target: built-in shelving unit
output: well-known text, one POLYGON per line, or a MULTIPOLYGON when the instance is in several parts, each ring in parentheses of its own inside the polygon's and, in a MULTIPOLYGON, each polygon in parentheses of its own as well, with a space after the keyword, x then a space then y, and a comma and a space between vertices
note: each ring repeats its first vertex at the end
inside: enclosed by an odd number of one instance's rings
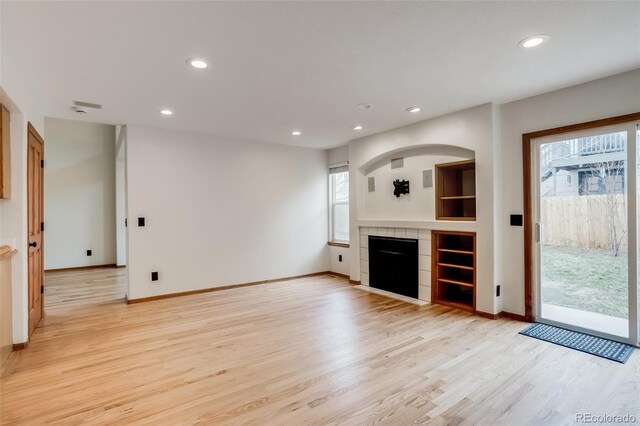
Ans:
POLYGON ((436 172, 436 218, 439 220, 476 220, 476 195, 475 160, 467 160, 458 162, 439 164, 435 166, 436 172))
POLYGON ((437 303, 471 311, 475 311, 476 258, 476 252, 475 233, 467 232, 441 231, 432 231, 432 302, 437 303))

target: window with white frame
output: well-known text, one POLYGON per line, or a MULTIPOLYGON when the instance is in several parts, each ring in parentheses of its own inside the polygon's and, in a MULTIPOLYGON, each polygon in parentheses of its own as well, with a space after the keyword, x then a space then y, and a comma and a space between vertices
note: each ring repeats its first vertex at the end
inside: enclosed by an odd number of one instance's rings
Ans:
POLYGON ((349 243, 349 174, 347 165, 342 165, 337 167, 330 167, 329 174, 330 210, 330 241, 334 242, 349 243))

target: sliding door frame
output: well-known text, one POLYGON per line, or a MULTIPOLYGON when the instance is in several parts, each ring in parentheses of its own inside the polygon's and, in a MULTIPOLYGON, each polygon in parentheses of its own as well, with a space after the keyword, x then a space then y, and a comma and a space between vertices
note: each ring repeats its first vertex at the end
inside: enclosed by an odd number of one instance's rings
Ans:
POLYGON ((625 238, 628 246, 627 263, 627 289, 628 311, 627 324, 625 333, 627 337, 587 328, 572 324, 562 323, 548 317, 542 317, 542 311, 541 246, 542 242, 537 242, 532 246, 533 260, 533 291, 534 319, 539 322, 562 327, 626 343, 637 344, 637 298, 637 247, 636 220, 631 219, 636 217, 637 201, 636 183, 637 175, 636 130, 637 120, 620 124, 605 126, 574 132, 554 135, 531 139, 532 183, 531 189, 532 209, 532 222, 536 224, 541 223, 541 214, 540 153, 540 147, 543 145, 592 136, 623 132, 627 134, 625 154, 625 200, 627 223, 627 230, 625 238))
MULTIPOLYGON (((532 144, 534 139, 609 126, 640 121, 640 112, 629 114, 554 128, 538 131, 523 134, 523 185, 524 207, 524 249, 525 317, 527 321, 534 321, 534 285, 535 281, 534 272, 533 231, 533 221, 534 215, 532 199, 532 144)), ((634 332, 634 336, 629 336, 630 341, 638 343, 638 327, 635 323, 630 329, 634 332)), ((634 233, 633 239, 635 242, 635 232, 636 224, 629 215, 629 234, 634 233)), ((635 180, 633 184, 633 200, 635 198, 635 180)), ((629 155, 633 152, 635 161, 635 145, 629 155)), ((637 290, 637 285, 631 290, 634 294, 637 290)), ((628 203, 631 209, 631 197, 628 203)), ((637 208, 634 203, 633 209, 637 208)), ((628 191, 632 190, 630 185, 628 191)))

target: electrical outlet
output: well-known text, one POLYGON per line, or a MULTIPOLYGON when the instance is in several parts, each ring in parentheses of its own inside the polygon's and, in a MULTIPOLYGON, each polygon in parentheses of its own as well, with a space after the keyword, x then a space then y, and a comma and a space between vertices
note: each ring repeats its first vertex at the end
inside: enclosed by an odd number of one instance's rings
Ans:
POLYGON ((92 250, 87 250, 86 252, 87 256, 92 256, 92 250))
POLYGON ((339 255, 338 258, 339 262, 342 262, 342 255, 339 255))
POLYGON ((159 277, 158 272, 151 272, 151 281, 158 281, 159 279, 159 277))
POLYGON ((500 293, 501 287, 500 285, 497 285, 496 290, 496 297, 500 297, 500 293))
POLYGON ((138 227, 143 227, 147 226, 145 224, 145 218, 143 217, 138 217, 138 227))

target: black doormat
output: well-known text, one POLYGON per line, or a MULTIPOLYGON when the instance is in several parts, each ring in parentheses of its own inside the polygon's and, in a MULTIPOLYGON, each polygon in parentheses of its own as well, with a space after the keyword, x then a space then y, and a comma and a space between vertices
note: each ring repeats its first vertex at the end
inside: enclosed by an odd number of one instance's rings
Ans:
POLYGON ((622 363, 626 363, 633 351, 634 347, 626 344, 598 337, 545 324, 535 323, 518 333, 520 334, 556 344, 622 363))

